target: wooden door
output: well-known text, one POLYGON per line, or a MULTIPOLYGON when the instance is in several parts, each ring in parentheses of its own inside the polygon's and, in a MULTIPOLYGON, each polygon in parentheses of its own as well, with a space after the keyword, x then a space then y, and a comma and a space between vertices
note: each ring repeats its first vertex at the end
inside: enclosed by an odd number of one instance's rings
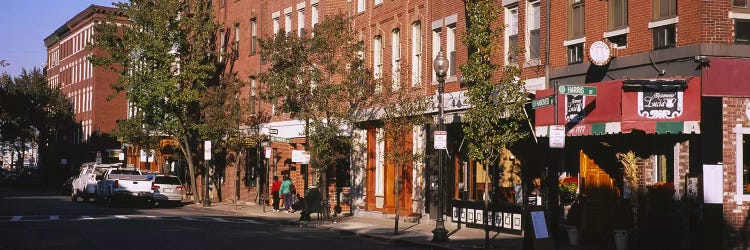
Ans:
MULTIPOLYGON (((412 179, 412 162, 405 163, 399 167, 391 160, 386 160, 385 164, 384 193, 384 209, 386 213, 395 213, 395 203, 396 199, 399 199, 399 215, 411 215, 412 207, 411 197, 412 179), (400 192, 398 198, 395 197, 396 189, 396 171, 400 171, 399 174, 399 190, 400 192)), ((404 137, 393 140, 389 139, 386 139, 385 144, 385 152, 393 152, 390 150, 399 150, 401 155, 413 153, 412 146, 412 140, 413 136, 410 128, 408 133, 403 133, 404 137)))
POLYGON ((368 211, 372 211, 376 210, 376 199, 375 195, 376 185, 376 149, 377 145, 376 136, 376 129, 371 127, 367 129, 367 156, 366 179, 366 208, 368 211))
MULTIPOLYGON (((400 205, 399 214, 408 216, 412 214, 412 197, 413 163, 409 162, 400 167, 401 172, 400 177, 402 181, 401 182, 400 195, 399 193, 400 205)), ((413 133, 406 133, 406 135, 403 139, 403 143, 401 143, 403 151, 408 154, 413 154, 413 133)))
POLYGON ((598 164, 582 151, 580 151, 581 192, 586 196, 581 209, 582 213, 580 219, 581 231, 584 237, 595 239, 611 236, 612 232, 612 226, 615 206, 618 195, 618 191, 614 185, 614 181, 598 164))

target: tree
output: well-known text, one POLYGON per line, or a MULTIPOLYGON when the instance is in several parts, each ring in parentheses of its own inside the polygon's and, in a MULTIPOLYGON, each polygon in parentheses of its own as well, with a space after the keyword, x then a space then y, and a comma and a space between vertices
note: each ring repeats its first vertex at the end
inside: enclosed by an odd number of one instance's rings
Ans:
POLYGON ((382 112, 382 119, 384 123, 384 138, 386 146, 384 157, 387 164, 392 164, 395 174, 394 182, 395 192, 395 202, 394 235, 399 234, 398 228, 400 204, 399 198, 403 184, 403 176, 407 175, 408 166, 421 161, 426 155, 422 152, 413 151, 412 141, 405 141, 415 131, 429 122, 429 117, 425 115, 429 103, 428 99, 424 97, 425 90, 420 87, 414 87, 404 86, 396 90, 391 91, 390 98, 385 99, 381 108, 382 112))
POLYGON ((281 112, 290 113, 292 118, 306 121, 306 149, 310 154, 310 167, 320 175, 321 192, 327 200, 326 172, 329 167, 335 165, 337 159, 351 154, 351 136, 354 122, 368 115, 366 109, 375 99, 375 82, 370 71, 365 69, 362 56, 364 48, 363 43, 357 41, 350 21, 343 13, 325 17, 322 22, 316 25, 313 31, 314 35, 288 36, 281 32, 270 38, 261 40, 262 56, 268 59, 270 66, 268 70, 258 75, 264 86, 261 93, 265 101, 274 104, 278 104, 281 112))
MULTIPOLYGON (((523 81, 520 77, 520 70, 517 66, 509 65, 502 68, 499 83, 492 82, 492 78, 499 66, 490 60, 491 54, 497 47, 497 37, 501 37, 503 26, 499 21, 501 8, 497 8, 495 0, 465 0, 467 23, 467 30, 463 40, 470 52, 467 64, 461 66, 461 70, 464 75, 467 91, 468 102, 473 107, 467 111, 462 127, 469 143, 469 157, 482 165, 489 174, 490 167, 495 165, 509 147, 528 136, 526 129, 528 119, 525 115, 524 105, 527 97, 523 81)), ((490 198, 488 192, 490 179, 487 173, 485 182, 485 222, 487 218, 487 210, 490 198)), ((487 225, 485 244, 489 245, 489 229, 487 225)))
POLYGON ((120 13, 127 18, 127 25, 118 25, 116 20, 118 16, 113 13, 109 21, 95 26, 94 47, 103 51, 104 55, 96 54, 90 59, 95 66, 105 66, 119 73, 119 81, 112 85, 115 94, 126 92, 128 101, 137 111, 135 116, 145 130, 155 134, 170 136, 178 140, 180 149, 187 162, 194 202, 197 201, 195 155, 199 139, 207 139, 211 135, 207 131, 206 118, 201 108, 201 96, 213 84, 218 84, 216 62, 217 57, 215 39, 218 27, 214 22, 213 11, 211 1, 201 0, 167 1, 132 0, 126 3, 114 3, 120 13))
POLYGON ((58 89, 49 87, 40 68, 35 68, 30 71, 23 69, 20 76, 12 78, 6 74, 0 76, 0 140, 7 145, 13 145, 19 156, 17 167, 23 167, 23 153, 27 148, 27 143, 32 143, 38 146, 41 171, 42 176, 45 180, 45 184, 51 184, 52 171, 55 169, 57 160, 55 152, 57 145, 56 141, 59 135, 71 134, 74 127, 74 118, 72 106, 68 100, 58 89))

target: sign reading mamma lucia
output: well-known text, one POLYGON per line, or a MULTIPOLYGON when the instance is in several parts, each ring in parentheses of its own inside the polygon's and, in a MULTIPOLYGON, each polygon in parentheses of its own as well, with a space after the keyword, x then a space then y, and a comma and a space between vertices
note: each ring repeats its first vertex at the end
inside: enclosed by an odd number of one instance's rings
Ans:
POLYGON ((683 105, 684 101, 683 92, 638 92, 638 112, 640 116, 649 119, 673 119, 681 116, 683 112, 683 105))

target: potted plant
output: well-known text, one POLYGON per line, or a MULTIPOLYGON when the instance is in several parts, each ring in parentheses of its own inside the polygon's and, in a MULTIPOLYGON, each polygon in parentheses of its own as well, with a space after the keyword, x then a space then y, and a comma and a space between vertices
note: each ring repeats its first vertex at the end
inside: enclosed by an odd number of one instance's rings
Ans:
POLYGON ((574 176, 569 176, 560 180, 559 184, 560 194, 560 201, 562 205, 571 205, 575 199, 577 194, 578 184, 578 178, 574 176))
POLYGON ((580 205, 578 201, 574 200, 567 215, 566 220, 566 229, 568 236, 569 242, 571 246, 577 246, 578 244, 579 235, 578 230, 578 226, 580 222, 581 211, 580 205))

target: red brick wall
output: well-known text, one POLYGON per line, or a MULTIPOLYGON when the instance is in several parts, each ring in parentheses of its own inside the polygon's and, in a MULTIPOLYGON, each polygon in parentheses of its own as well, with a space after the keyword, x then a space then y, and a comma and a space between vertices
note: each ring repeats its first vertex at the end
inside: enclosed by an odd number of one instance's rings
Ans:
POLYGON ((750 101, 748 98, 723 98, 723 148, 724 196, 723 211, 726 231, 725 242, 729 247, 736 247, 740 242, 744 242, 746 247, 750 242, 750 235, 747 234, 750 230, 750 202, 744 201, 739 204, 735 201, 737 176, 742 174, 736 172, 736 134, 732 131, 738 123, 743 127, 750 127, 750 122, 745 116, 745 111, 746 103, 750 101))

